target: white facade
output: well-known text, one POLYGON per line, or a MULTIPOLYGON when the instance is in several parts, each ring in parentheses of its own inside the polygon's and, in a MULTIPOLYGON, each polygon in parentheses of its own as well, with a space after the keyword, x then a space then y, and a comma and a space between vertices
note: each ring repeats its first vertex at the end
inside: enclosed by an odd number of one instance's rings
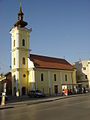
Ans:
POLYGON ((78 83, 82 83, 82 87, 83 86, 90 89, 90 60, 83 60, 81 61, 75 62, 74 64, 77 70, 77 81, 78 83))

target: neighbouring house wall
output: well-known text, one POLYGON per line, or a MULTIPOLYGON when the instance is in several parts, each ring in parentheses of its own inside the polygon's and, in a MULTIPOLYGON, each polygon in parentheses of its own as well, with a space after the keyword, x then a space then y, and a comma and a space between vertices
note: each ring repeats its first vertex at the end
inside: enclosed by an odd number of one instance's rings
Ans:
POLYGON ((90 61, 88 60, 84 60, 76 62, 74 64, 77 70, 77 75, 76 73, 77 79, 77 83, 81 83, 82 85, 82 87, 86 87, 86 88, 90 89, 90 61))

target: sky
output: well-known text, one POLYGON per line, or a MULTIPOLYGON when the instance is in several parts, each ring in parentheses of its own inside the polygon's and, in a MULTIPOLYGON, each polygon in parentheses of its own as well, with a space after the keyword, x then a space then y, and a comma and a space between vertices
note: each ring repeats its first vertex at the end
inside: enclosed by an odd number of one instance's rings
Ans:
MULTIPOLYGON (((24 21, 28 22, 27 28, 32 28, 32 32, 30 35, 30 45, 31 53, 41 55, 47 56, 60 58, 64 58, 71 63, 75 62, 79 60, 90 59, 90 0, 21 0, 22 12, 23 10, 24 16, 24 21)), ((11 36, 9 32, 12 27, 13 29, 13 24, 17 21, 18 17, 17 13, 18 14, 20 6, 20 0, 0 0, 0 73, 4 73, 6 72, 10 69, 11 61, 11 36)))

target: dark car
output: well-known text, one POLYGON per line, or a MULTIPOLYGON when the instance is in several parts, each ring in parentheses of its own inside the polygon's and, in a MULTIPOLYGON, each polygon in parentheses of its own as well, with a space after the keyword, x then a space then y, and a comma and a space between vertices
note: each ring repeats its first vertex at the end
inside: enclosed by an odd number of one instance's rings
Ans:
POLYGON ((35 97, 35 91, 33 90, 31 91, 29 91, 28 96, 33 97, 35 97))
POLYGON ((31 90, 33 91, 29 91, 28 95, 31 97, 45 97, 45 94, 43 93, 39 90, 31 90))

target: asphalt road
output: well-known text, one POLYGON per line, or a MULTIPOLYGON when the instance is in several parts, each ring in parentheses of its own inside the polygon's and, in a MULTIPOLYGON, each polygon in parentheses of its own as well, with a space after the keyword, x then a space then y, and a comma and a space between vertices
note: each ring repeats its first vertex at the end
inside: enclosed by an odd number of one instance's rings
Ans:
POLYGON ((48 102, 37 104, 29 105, 28 103, 24 105, 20 106, 14 106, 14 108, 12 108, 0 110, 0 120, 90 120, 90 95, 86 95, 84 96, 72 97, 70 98, 62 99, 50 102, 48 102))

